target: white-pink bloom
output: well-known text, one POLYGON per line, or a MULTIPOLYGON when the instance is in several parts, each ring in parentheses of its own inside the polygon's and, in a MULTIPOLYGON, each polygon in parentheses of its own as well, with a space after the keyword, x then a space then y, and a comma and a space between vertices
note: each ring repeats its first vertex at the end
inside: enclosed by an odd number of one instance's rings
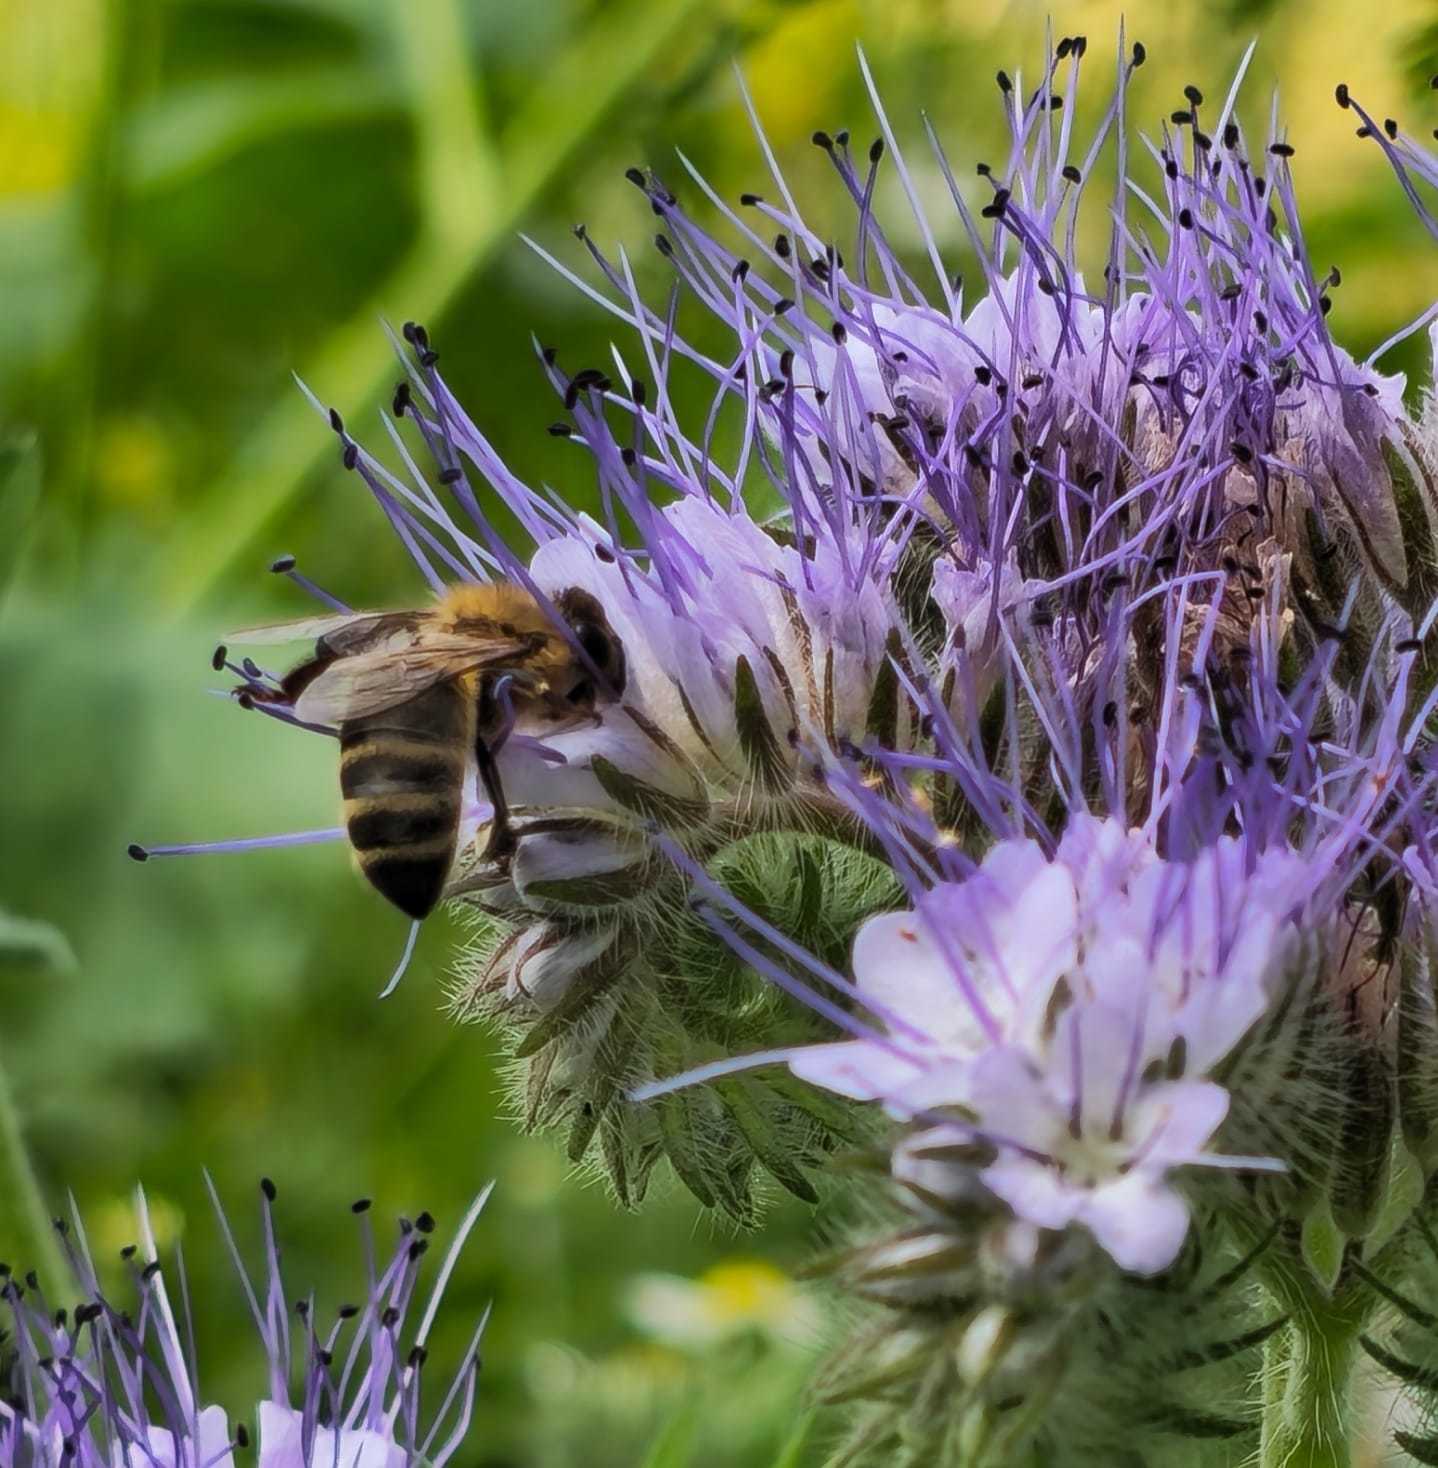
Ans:
POLYGON ((881 1032, 791 1053, 789 1067, 804 1080, 851 1097, 881 1102, 896 1118, 951 1134, 956 1130, 987 1146, 994 1159, 980 1170, 983 1183, 1019 1216, 1044 1229, 1083 1224, 1122 1268, 1150 1274, 1172 1262, 1187 1231, 1189 1212, 1170 1174, 1188 1165, 1275 1165, 1264 1160, 1217 1157, 1210 1147, 1229 1109, 1229 1094, 1208 1076, 1268 1008, 1284 979, 1300 934, 1294 919, 1304 899, 1302 862, 1284 849, 1253 855, 1239 839, 1225 838, 1188 863, 1163 860, 1146 839, 1110 821, 1078 816, 1052 858, 1032 841, 1001 841, 968 880, 936 887, 910 911, 873 917, 861 930, 854 946, 854 979, 881 1032))

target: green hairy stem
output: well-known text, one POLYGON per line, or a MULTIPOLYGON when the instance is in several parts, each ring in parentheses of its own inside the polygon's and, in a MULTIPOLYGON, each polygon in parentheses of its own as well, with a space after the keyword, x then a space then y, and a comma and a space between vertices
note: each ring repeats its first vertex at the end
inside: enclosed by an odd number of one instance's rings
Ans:
POLYGON ((1352 1468, 1355 1415, 1353 1411, 1353 1377, 1359 1354, 1358 1344, 1359 1322, 1352 1312, 1320 1307, 1294 1316, 1288 1328, 1271 1338, 1265 1354, 1265 1398, 1259 1462, 1262 1468, 1352 1468))
POLYGON ((1339 1268, 1337 1278, 1323 1280, 1280 1245, 1261 1268, 1263 1283, 1278 1310, 1287 1314, 1288 1324, 1264 1345, 1264 1392, 1258 1468, 1353 1468, 1355 1445, 1360 1424, 1355 1383, 1362 1353, 1359 1339, 1376 1306, 1374 1295, 1363 1284, 1361 1268, 1339 1268))

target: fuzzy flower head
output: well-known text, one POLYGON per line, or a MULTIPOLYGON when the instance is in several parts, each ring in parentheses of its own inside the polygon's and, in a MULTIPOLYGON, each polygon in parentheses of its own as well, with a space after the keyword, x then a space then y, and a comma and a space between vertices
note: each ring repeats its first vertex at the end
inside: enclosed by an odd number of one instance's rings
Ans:
MULTIPOLYGON (((1244 70, 1221 96, 1186 88, 1183 106, 1150 134, 1130 133, 1130 85, 1144 48, 1121 44, 1108 106, 1088 137, 1073 119, 1087 40, 1065 37, 1023 84, 1000 72, 998 102, 1011 138, 1003 168, 960 169, 932 135, 932 172, 981 266, 965 288, 944 259, 888 113, 871 87, 878 134, 865 150, 845 132, 814 134, 854 212, 846 239, 828 239, 807 222, 763 134, 769 180, 731 205, 690 165, 628 173, 659 221, 654 243, 674 282, 667 301, 645 300, 630 262, 579 230, 582 269, 535 249, 623 329, 611 362, 575 367, 541 347, 541 371, 564 407, 551 431, 573 447, 598 494, 592 518, 508 466, 444 380, 427 330, 406 325, 386 463, 325 408, 345 469, 365 484, 436 597, 461 583, 510 581, 585 655, 560 609, 573 591, 597 600, 622 651, 622 677, 596 680, 592 709, 562 720, 519 702, 482 731, 513 823, 510 842, 487 839, 476 752, 465 771, 466 811, 443 887, 477 919, 453 1001, 460 1016, 496 1019, 514 1036, 526 1123, 562 1128, 574 1160, 599 1158, 620 1198, 634 1203, 665 1155, 695 1194, 748 1218, 754 1163, 800 1195, 835 1134, 760 1075, 746 1092, 640 1111, 621 1105, 632 1086, 723 1054, 800 1045, 820 1032, 805 1012, 767 1000, 748 963, 733 962, 691 901, 704 879, 738 892, 772 930, 840 963, 859 925, 907 889, 917 912, 999 843, 1036 841, 1050 860, 1074 817, 1091 813, 1145 833, 1157 860, 1200 867, 1237 836, 1251 865, 1286 847, 1352 877, 1423 818, 1437 651, 1438 466, 1429 425, 1406 410, 1403 382, 1351 357, 1332 337, 1327 309, 1341 277, 1308 259, 1286 135, 1248 130, 1237 109, 1244 70), (875 202, 881 171, 897 175, 923 246, 917 262, 893 246, 875 202), (1093 210, 1108 224, 1107 258, 1080 261, 1078 221, 1093 210), (703 411, 685 414, 680 381, 698 385, 703 411), (684 331, 694 311, 709 319, 701 348, 684 331), (520 533, 501 535, 495 502, 520 533)), ((254 663, 227 658, 240 705, 327 736, 341 732, 254 663)), ((1054 1075, 1038 1041, 1081 1054, 1104 1020, 1077 1021, 1058 1004, 1051 1035, 1020 1035, 1031 1063, 1054 1075)), ((1018 1001, 1002 982, 968 1013, 993 1042, 1018 1001)), ((1386 150, 1410 193, 1428 165, 1406 140, 1386 150)), ((349 609, 283 559, 275 565, 342 615, 349 609)), ((1146 1091, 1130 1080, 1112 1098, 1127 1109, 1146 1091)), ((1128 1016, 1133 1002, 1106 993, 1103 1012, 1128 1016)))
POLYGON ((359 1204, 366 1274, 356 1304, 343 1306, 325 1323, 312 1296, 292 1307, 282 1279, 272 1213, 275 1189, 263 1184, 265 1248, 262 1275, 252 1283, 216 1199, 217 1213, 259 1336, 268 1378, 268 1394, 258 1405, 253 1460, 250 1431, 203 1397, 195 1368, 183 1260, 161 1266, 142 1193, 136 1201, 142 1244, 124 1251, 135 1299, 128 1310, 115 1305, 98 1281, 81 1228, 57 1225, 85 1300, 73 1309, 54 1311, 35 1276, 4 1279, 9 1338, 0 1335, 0 1365, 9 1381, 0 1400, 0 1465, 16 1468, 230 1468, 254 1460, 262 1468, 411 1468, 448 1463, 459 1450, 469 1428, 479 1367, 480 1321, 462 1369, 421 1422, 420 1407, 427 1338, 447 1282, 490 1190, 480 1195, 462 1222, 425 1304, 420 1305, 419 1282, 434 1223, 427 1214, 401 1222, 399 1242, 388 1258, 376 1260, 365 1201, 359 1204))

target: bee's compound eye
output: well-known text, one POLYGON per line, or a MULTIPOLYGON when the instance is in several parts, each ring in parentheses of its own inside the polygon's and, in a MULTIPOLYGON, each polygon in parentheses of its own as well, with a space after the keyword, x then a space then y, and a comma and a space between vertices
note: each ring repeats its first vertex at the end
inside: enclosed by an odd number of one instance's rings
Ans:
POLYGON ((574 624, 573 631, 577 641, 585 653, 601 671, 605 669, 611 656, 612 648, 611 638, 605 629, 590 621, 581 621, 574 624))

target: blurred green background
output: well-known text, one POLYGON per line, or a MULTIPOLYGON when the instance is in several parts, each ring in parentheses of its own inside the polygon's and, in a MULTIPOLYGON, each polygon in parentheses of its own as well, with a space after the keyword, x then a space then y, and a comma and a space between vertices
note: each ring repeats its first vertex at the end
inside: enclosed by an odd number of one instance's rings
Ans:
MULTIPOLYGON (((629 247, 652 294, 666 288, 647 210, 621 171, 652 163, 680 193, 677 144, 729 195, 765 185, 729 64, 740 61, 791 180, 823 233, 849 227, 828 163, 806 140, 814 128, 875 130, 853 52, 863 42, 939 234, 963 268, 959 229, 921 152, 920 107, 932 113, 965 182, 979 157, 1000 162, 996 67, 1035 69, 1048 7, 953 0, 524 0, 0 0, 0 1051, 45 1191, 56 1207, 72 1189, 103 1255, 130 1240, 129 1188, 143 1178, 166 1236, 186 1243, 207 1393, 237 1404, 258 1390, 254 1354, 203 1198, 200 1168, 209 1166, 251 1241, 254 1180, 276 1177, 292 1293, 311 1281, 330 1302, 352 1292, 359 1262, 345 1204, 369 1193, 385 1215, 426 1206, 450 1224, 486 1178, 500 1184, 450 1295, 451 1344, 490 1297, 496 1302, 478 1418, 463 1463, 570 1468, 686 1462, 718 1468, 771 1464, 799 1421, 812 1306, 789 1279, 841 1213, 776 1206, 759 1235, 738 1238, 674 1193, 627 1217, 507 1119, 492 1035, 451 1027, 440 1006, 457 930, 436 918, 398 995, 375 1002, 405 932, 334 846, 136 867, 123 858, 126 842, 216 838, 331 825, 337 813, 332 749, 210 698, 209 652, 225 627, 304 611, 298 592, 263 569, 281 551, 358 606, 415 602, 420 583, 291 381, 297 371, 371 443, 381 438, 375 407, 396 374, 380 320, 427 322, 454 388, 517 471, 586 499, 585 461, 543 429, 557 415, 529 339, 556 343, 570 367, 607 360, 611 323, 518 242, 521 228, 583 270, 571 225, 629 247)), ((1438 297, 1436 254, 1380 158, 1331 102, 1335 82, 1425 136, 1437 121, 1438 30, 1431 1, 1189 4, 1127 0, 1127 31, 1149 47, 1130 113, 1154 128, 1191 80, 1216 97, 1250 37, 1260 37, 1244 112, 1260 129, 1278 84, 1316 266, 1343 267, 1331 322, 1361 354, 1438 297)), ((1121 7, 1106 0, 1054 9, 1054 31, 1090 35, 1085 119, 1105 104, 1121 7)), ((1416 339, 1385 364, 1428 380, 1416 339)), ((890 237, 918 243, 899 202, 890 237)))

